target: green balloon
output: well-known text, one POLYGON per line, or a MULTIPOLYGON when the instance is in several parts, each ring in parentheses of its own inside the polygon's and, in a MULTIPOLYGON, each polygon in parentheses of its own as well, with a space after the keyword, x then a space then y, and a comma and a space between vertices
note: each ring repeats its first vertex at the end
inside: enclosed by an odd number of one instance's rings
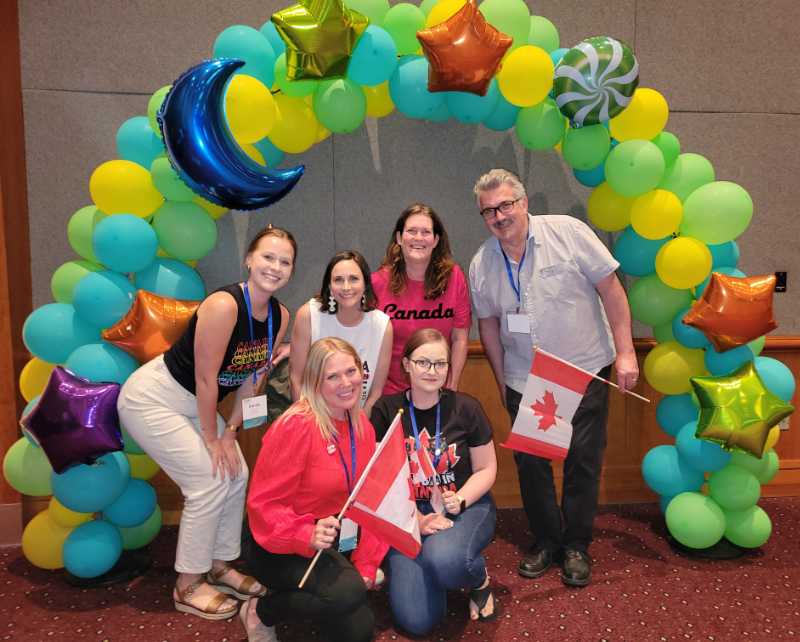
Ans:
POLYGON ((549 54, 560 47, 560 42, 558 32, 553 23, 547 19, 541 16, 530 16, 530 28, 526 44, 541 48, 549 54))
POLYGON ((143 455, 147 453, 135 442, 124 426, 120 423, 120 429, 124 444, 123 449, 124 453, 136 455, 143 455))
POLYGON ((92 248, 92 236, 94 229, 100 221, 108 216, 97 207, 93 205, 84 207, 77 211, 70 219, 67 232, 69 241, 74 250, 86 260, 96 263, 100 263, 92 248))
POLYGON ((765 512, 759 506, 753 506, 746 510, 738 511, 723 509, 726 521, 726 526, 724 534, 727 539, 738 546, 745 548, 757 548, 766 543, 771 534, 771 521, 765 512))
POLYGON ((601 165, 608 155, 610 150, 610 134, 603 124, 598 124, 577 129, 573 128, 568 129, 563 139, 562 146, 562 153, 565 161, 572 167, 579 170, 589 170, 601 165))
POLYGON ((213 217, 202 207, 196 203, 176 202, 168 202, 161 205, 155 213, 153 222, 153 226, 158 238, 159 246, 172 257, 184 261, 196 260, 208 254, 213 248, 217 239, 217 228, 213 217))
POLYGON ((754 475, 761 485, 765 484, 772 480, 779 470, 779 459, 773 448, 764 453, 760 459, 740 451, 732 450, 732 456, 729 463, 739 466, 747 470, 754 475))
POLYGON ((409 3, 399 3, 392 7, 386 15, 382 26, 389 34, 393 38, 400 56, 413 53, 418 50, 421 46, 416 36, 417 31, 425 29, 426 15, 417 7, 409 3))
POLYGON ((148 119, 151 127, 155 133, 159 138, 163 138, 156 118, 157 111, 161 109, 165 98, 172 86, 170 85, 161 88, 154 93, 148 102, 147 113, 148 119))
POLYGON ((44 496, 53 494, 50 481, 53 470, 44 452, 29 441, 24 437, 13 444, 6 454, 3 463, 3 472, 7 481, 14 489, 23 494, 33 496, 44 496))
POLYGON ((753 202, 746 190, 737 184, 725 181, 719 181, 703 185, 695 190, 684 202, 683 217, 679 230, 682 235, 693 237, 709 245, 713 245, 725 243, 737 237, 748 227, 753 215, 753 202))
POLYGON ((122 550, 133 550, 144 547, 152 541, 157 535, 162 525, 163 517, 160 506, 156 505, 154 512, 144 523, 138 526, 129 528, 118 528, 122 538, 122 550))
POLYGON ((341 134, 352 132, 360 126, 366 116, 367 104, 365 93, 361 86, 349 78, 344 79, 322 80, 313 94, 313 107, 319 121, 324 127, 332 132, 341 134))
POLYGON ((423 0, 419 7, 426 19, 432 10, 441 0, 423 0))
POLYGON ((663 176, 657 188, 669 191, 676 195, 682 203, 699 187, 715 180, 715 175, 713 167, 707 159, 697 154, 680 154, 674 164, 665 169, 663 176))
POLYGON ((667 323, 667 324, 656 326, 653 329, 655 338, 658 344, 665 343, 671 341, 676 341, 672 329, 672 323, 667 323))
POLYGON ((761 488, 757 478, 748 470, 735 464, 730 463, 722 468, 712 473, 708 481, 708 486, 711 496, 721 507, 733 510, 745 510, 756 504, 760 497, 761 488))
POLYGON ((725 516, 720 506, 707 496, 696 492, 689 492, 676 495, 669 504, 666 511, 666 520, 669 531, 679 542, 691 548, 702 549, 712 546, 718 542, 724 534, 726 523, 725 516))
POLYGON ((388 0, 348 0, 346 7, 368 17, 370 25, 382 26, 384 19, 390 8, 388 0))
POLYGON ((513 43, 509 50, 510 52, 527 43, 531 26, 530 11, 523 0, 484 0, 480 5, 480 10, 486 21, 502 33, 513 37, 513 43))
POLYGON ((760 484, 764 485, 772 481, 779 471, 780 465, 779 457, 778 456, 774 449, 771 449, 762 455, 762 461, 767 461, 764 469, 755 474, 756 478, 760 484))
POLYGON ((762 336, 748 343, 752 350, 753 350, 754 356, 759 356, 763 349, 765 344, 766 337, 762 336))
POLYGON ((631 313, 635 318, 646 325, 659 326, 671 324, 677 314, 691 305, 692 295, 690 290, 681 290, 670 287, 666 284, 654 273, 639 279, 630 289, 628 296, 631 313))
POLYGON ((67 262, 60 266, 54 273, 51 279, 51 291, 56 302, 72 304, 72 292, 77 282, 90 272, 93 272, 104 269, 102 265, 91 261, 81 260, 67 262))
POLYGON ((274 68, 274 74, 276 83, 282 92, 289 96, 298 97, 304 97, 312 94, 320 82, 316 80, 295 80, 291 81, 287 79, 286 54, 284 51, 277 59, 274 68))
POLYGON ((542 151, 553 148, 564 136, 566 130, 567 120, 560 111, 552 98, 547 98, 534 106, 522 108, 517 117, 515 130, 517 137, 524 146, 534 151, 542 151))
POLYGON ((156 158, 153 162, 150 169, 153 183, 157 190, 169 201, 191 201, 197 197, 197 194, 192 190, 187 185, 176 172, 168 158, 164 155, 156 158))
POLYGON ((680 154, 680 142, 674 134, 663 131, 651 140, 660 150, 664 156, 666 168, 672 166, 676 161, 680 154))
POLYGON ((639 139, 633 139, 618 144, 608 155, 605 165, 605 177, 611 188, 620 195, 631 197, 638 197, 654 189, 662 179, 665 169, 665 159, 658 147, 650 141, 639 139))

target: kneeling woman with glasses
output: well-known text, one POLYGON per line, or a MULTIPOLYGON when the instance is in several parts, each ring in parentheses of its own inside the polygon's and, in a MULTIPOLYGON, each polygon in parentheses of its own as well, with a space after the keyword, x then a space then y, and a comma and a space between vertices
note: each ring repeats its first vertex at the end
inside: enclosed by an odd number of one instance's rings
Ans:
POLYGON ((489 491, 496 478, 497 468, 492 429, 479 403, 468 395, 443 389, 449 376, 450 353, 447 341, 439 331, 428 328, 415 331, 408 339, 402 353, 401 371, 410 389, 380 398, 374 407, 372 417, 377 439, 382 439, 399 409, 403 408, 402 423, 413 472, 426 454, 417 450, 425 450, 435 472, 429 479, 414 485, 423 548, 414 560, 391 548, 386 557, 390 603, 397 622, 411 633, 422 635, 442 623, 446 614, 446 591, 466 588, 471 590, 470 619, 484 622, 494 619, 498 613, 498 603, 491 591, 483 551, 493 539, 497 511, 489 491), (440 502, 442 513, 436 512, 440 502))

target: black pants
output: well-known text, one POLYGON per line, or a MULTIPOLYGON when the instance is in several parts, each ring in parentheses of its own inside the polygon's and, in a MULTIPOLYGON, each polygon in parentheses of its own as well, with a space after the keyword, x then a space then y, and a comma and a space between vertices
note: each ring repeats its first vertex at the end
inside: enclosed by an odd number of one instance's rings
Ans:
MULTIPOLYGON (((609 385, 592 379, 572 420, 573 433, 568 454, 565 461, 561 506, 559 510, 550 459, 515 451, 514 456, 517 466, 524 509, 537 544, 553 552, 566 549, 588 552, 589 545, 593 539, 592 532, 598 501, 599 484, 606 441, 606 428, 609 399, 609 385)), ((506 386, 506 402, 513 424, 523 395, 506 386)), ((599 372, 598 376, 609 379, 611 367, 607 366, 599 372)))
POLYGON ((324 550, 301 590, 297 588, 312 560, 296 554, 276 554, 265 550, 254 539, 246 518, 242 533, 242 554, 249 572, 263 585, 274 592, 258 599, 256 611, 261 621, 269 627, 284 622, 314 620, 333 642, 365 642, 373 639, 374 619, 371 609, 366 605, 366 586, 363 579, 347 558, 332 549, 324 550))

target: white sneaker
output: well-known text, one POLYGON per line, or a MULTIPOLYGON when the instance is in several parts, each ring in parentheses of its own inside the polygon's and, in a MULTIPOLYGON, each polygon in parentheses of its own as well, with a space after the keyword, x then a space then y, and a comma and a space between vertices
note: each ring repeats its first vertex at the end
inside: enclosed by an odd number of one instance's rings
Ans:
POLYGON ((378 568, 376 573, 376 577, 374 582, 374 586, 378 586, 384 583, 385 579, 385 575, 381 568, 378 568))

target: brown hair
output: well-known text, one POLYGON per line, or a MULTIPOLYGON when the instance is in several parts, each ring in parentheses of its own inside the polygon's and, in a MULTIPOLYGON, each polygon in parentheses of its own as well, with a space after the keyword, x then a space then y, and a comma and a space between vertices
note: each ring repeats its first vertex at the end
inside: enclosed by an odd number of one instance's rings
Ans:
MULTIPOLYGON (((440 331, 432 328, 422 328, 413 332, 407 340, 402 351, 399 367, 402 378, 408 383, 410 383, 410 378, 408 373, 404 367, 404 361, 408 359, 418 348, 429 343, 442 343, 446 346, 448 362, 451 360, 451 351, 449 343, 440 331)), ((452 368, 448 368, 448 374, 444 386, 448 383, 450 379, 452 368)))
POLYGON ((407 288, 407 281, 405 263, 401 248, 397 240, 398 232, 402 237, 407 219, 413 215, 418 214, 426 216, 432 220, 434 235, 438 235, 439 241, 433 251, 425 273, 425 289, 424 300, 436 299, 444 293, 454 268, 455 262, 449 244, 448 236, 438 215, 428 206, 417 203, 405 209, 397 221, 380 268, 389 271, 389 290, 395 296, 402 296, 407 288))
POLYGON ((261 240, 266 237, 270 236, 286 240, 292 247, 294 255, 292 266, 292 275, 294 275, 297 258, 297 244, 292 234, 282 228, 274 227, 270 226, 261 230, 253 237, 248 246, 245 255, 249 255, 255 252, 261 240))
POLYGON ((348 260, 354 261, 358 266, 361 272, 364 283, 364 302, 361 307, 364 312, 369 312, 376 309, 377 300, 372 283, 370 269, 365 259, 358 251, 347 250, 335 254, 331 259, 324 273, 322 287, 319 293, 313 297, 320 304, 319 308, 321 312, 330 313, 328 306, 328 301, 331 294, 330 287, 333 268, 340 262, 348 260))

